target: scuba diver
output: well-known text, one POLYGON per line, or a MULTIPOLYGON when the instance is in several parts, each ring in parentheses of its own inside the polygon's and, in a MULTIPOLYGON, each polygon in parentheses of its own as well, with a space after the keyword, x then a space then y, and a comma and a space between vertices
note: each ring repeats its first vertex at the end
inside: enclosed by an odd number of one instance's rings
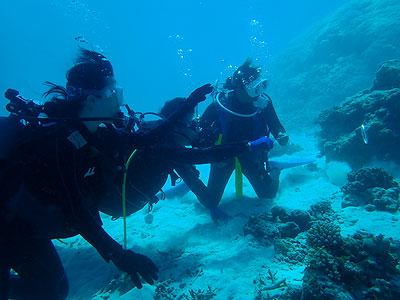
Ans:
MULTIPOLYGON (((246 152, 261 148, 268 148, 272 143, 266 136, 251 142, 244 141, 221 145, 204 148, 198 148, 198 134, 197 123, 194 117, 194 108, 181 115, 181 119, 175 122, 175 126, 155 143, 136 152, 127 171, 126 200, 126 214, 129 215, 141 209, 148 203, 151 210, 153 204, 158 202, 159 198, 156 194, 160 191, 170 175, 172 187, 179 177, 197 197, 201 204, 207 208, 218 211, 219 207, 213 207, 212 196, 204 183, 200 180, 198 171, 192 164, 205 164, 222 161, 246 152)), ((108 192, 102 195, 98 207, 102 212, 117 218, 123 215, 122 203, 119 199, 121 184, 117 184, 112 180, 108 192)), ((183 98, 175 98, 166 102, 158 115, 163 119, 168 119, 183 108, 187 100, 183 98)), ((140 131, 146 132, 156 125, 157 121, 139 122, 140 131)), ((115 176, 116 182, 122 178, 115 176)))
POLYGON ((158 277, 158 268, 150 258, 126 249, 110 237, 103 228, 98 211, 98 201, 115 178, 109 176, 108 171, 123 173, 126 157, 117 156, 129 149, 145 147, 157 142, 173 128, 174 124, 201 102, 212 89, 211 85, 207 84, 194 91, 174 114, 147 132, 135 132, 133 118, 123 118, 120 107, 123 103, 122 89, 117 86, 112 65, 106 57, 93 51, 83 49, 74 66, 67 73, 67 83, 65 88, 48 82, 50 89, 43 95, 52 99, 42 106, 24 98, 16 90, 8 90, 5 95, 11 102, 5 107, 11 112, 10 116, 1 118, 0 150, 0 189, 2 194, 0 202, 0 299, 66 299, 69 285, 63 266, 51 239, 70 237, 79 234, 95 248, 106 262, 112 262, 122 271, 128 274, 138 289, 142 287, 141 278, 151 285, 158 277))
MULTIPOLYGON (((251 66, 252 59, 248 58, 234 73, 232 77, 228 77, 222 91, 217 89, 214 93, 215 101, 207 107, 200 120, 199 124, 201 131, 202 140, 218 144, 225 144, 234 142, 258 139, 271 133, 280 145, 286 145, 290 139, 278 118, 270 98, 265 92, 267 85, 267 79, 261 77, 261 68, 251 66)), ((273 198, 278 190, 280 169, 268 167, 268 149, 256 149, 258 150, 240 154, 235 158, 230 158, 225 161, 211 164, 208 184, 208 188, 213 197, 213 208, 217 207, 222 197, 226 184, 235 168, 240 170, 245 175, 260 198, 273 198)), ((229 216, 218 209, 214 215, 211 209, 214 219, 226 220, 229 216)))

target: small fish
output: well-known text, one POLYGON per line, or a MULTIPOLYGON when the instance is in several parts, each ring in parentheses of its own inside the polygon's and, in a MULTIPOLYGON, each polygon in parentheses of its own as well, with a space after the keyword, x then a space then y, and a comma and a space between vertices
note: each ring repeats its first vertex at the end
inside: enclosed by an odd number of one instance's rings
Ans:
POLYGON ((84 35, 78 35, 80 36, 76 36, 74 39, 79 42, 82 43, 88 43, 88 41, 82 36, 84 35))

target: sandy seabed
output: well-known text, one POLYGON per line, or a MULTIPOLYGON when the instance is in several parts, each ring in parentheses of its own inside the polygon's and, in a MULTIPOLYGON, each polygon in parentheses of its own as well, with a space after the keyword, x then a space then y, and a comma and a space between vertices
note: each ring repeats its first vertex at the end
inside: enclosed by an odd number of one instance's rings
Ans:
MULTIPOLYGON (((340 186, 345 183, 347 173, 349 169, 341 164, 326 163, 325 158, 317 158, 318 150, 313 139, 308 136, 298 136, 293 138, 294 142, 303 146, 304 150, 291 155, 277 158, 283 160, 289 160, 295 158, 316 158, 313 168, 303 166, 282 170, 279 193, 274 200, 258 199, 248 181, 244 180, 244 197, 236 198, 233 176, 227 186, 220 207, 234 218, 227 223, 215 225, 206 210, 201 206, 191 192, 179 199, 167 199, 156 204, 151 212, 146 208, 127 218, 128 248, 136 252, 149 256, 160 268, 159 281, 153 286, 145 284, 141 290, 132 287, 128 279, 122 279, 117 269, 110 263, 106 263, 88 243, 79 237, 63 240, 66 244, 54 241, 62 259, 70 282, 70 293, 68 299, 75 300, 82 299, 153 299, 157 293, 159 299, 178 299, 184 295, 189 297, 184 299, 198 299, 190 292, 214 295, 203 299, 255 299, 259 291, 257 284, 259 278, 267 278, 270 272, 279 280, 285 279, 288 286, 301 287, 305 263, 290 264, 276 259, 273 246, 267 247, 263 246, 250 235, 243 235, 243 227, 247 222, 250 215, 267 211, 276 204, 290 211, 295 209, 308 210, 310 206, 322 200, 330 200, 339 222, 343 237, 352 234, 359 230, 364 230, 375 235, 380 234, 397 239, 400 229, 399 214, 376 211, 368 212, 362 207, 352 207, 342 208, 340 186)), ((123 223, 121 218, 113 222, 109 216, 102 215, 105 230, 114 238, 121 243, 123 238, 123 223)), ((201 176, 206 183, 208 174, 208 166, 200 166, 201 176)), ((287 287, 267 291, 272 296, 283 292, 287 287)))

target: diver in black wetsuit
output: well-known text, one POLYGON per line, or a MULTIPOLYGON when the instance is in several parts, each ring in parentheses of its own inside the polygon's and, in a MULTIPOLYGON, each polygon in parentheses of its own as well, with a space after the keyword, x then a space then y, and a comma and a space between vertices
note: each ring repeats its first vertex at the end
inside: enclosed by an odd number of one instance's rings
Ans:
MULTIPOLYGON (((228 78, 224 87, 226 92, 215 93, 215 102, 210 104, 200 119, 200 125, 202 129, 203 140, 215 141, 218 139, 221 144, 257 139, 263 136, 267 136, 271 133, 281 145, 287 145, 289 138, 284 128, 280 122, 275 111, 270 98, 264 93, 267 86, 267 80, 262 78, 260 68, 252 67, 251 60, 247 59, 245 63, 236 70, 232 78, 228 78)), ((237 156, 240 163, 243 174, 248 178, 256 193, 261 198, 272 198, 276 195, 279 184, 279 169, 270 170, 265 168, 268 156, 268 149, 261 149, 256 151, 244 153, 237 156)), ((231 158, 222 162, 211 164, 208 187, 213 197, 213 206, 217 207, 222 197, 226 185, 235 167, 235 159, 231 158)), ((214 212, 214 219, 224 219, 228 216, 219 211, 214 212)))
MULTIPOLYGON (((210 209, 213 203, 208 189, 199 178, 199 173, 193 164, 203 164, 221 161, 256 149, 268 147, 268 143, 264 137, 256 141, 245 141, 204 148, 191 147, 197 145, 198 135, 193 125, 194 109, 187 111, 175 125, 164 137, 160 137, 158 142, 138 151, 134 156, 127 172, 128 183, 126 189, 126 211, 128 215, 141 209, 147 204, 152 204, 158 201, 156 194, 164 185, 169 175, 171 179, 180 177, 192 191, 203 205, 210 209)), ((122 216, 122 206, 119 195, 120 193, 111 192, 112 189, 119 189, 121 185, 114 182, 109 193, 103 194, 97 207, 104 213, 117 217, 122 216)), ((161 110, 160 115, 165 118, 170 118, 185 105, 187 100, 183 98, 176 98, 166 102, 161 110)))
POLYGON ((122 90, 117 87, 111 63, 102 55, 93 51, 83 50, 81 56, 73 67, 68 71, 66 88, 52 84, 46 95, 53 97, 40 112, 47 114, 44 118, 25 115, 16 109, 12 117, 17 119, 16 142, 6 151, 1 150, 0 165, 0 189, 1 193, 0 208, 0 299, 66 299, 68 292, 68 281, 58 255, 50 239, 69 237, 79 234, 93 246, 107 262, 111 261, 122 271, 127 273, 138 288, 143 287, 139 275, 151 285, 157 278, 158 269, 148 257, 124 249, 103 230, 98 212, 98 200, 108 188, 110 183, 114 178, 109 176, 108 170, 115 173, 123 171, 124 157, 119 157, 120 149, 131 149, 149 146, 157 141, 173 128, 173 124, 205 98, 212 88, 208 84, 193 92, 178 112, 147 133, 137 133, 132 129, 119 129, 111 123, 122 119, 113 117, 121 113, 119 108, 122 103, 122 90), (99 127, 100 123, 108 123, 107 127, 99 127), (14 270, 18 275, 10 275, 10 269, 14 270), (19 118, 25 121, 24 125, 19 122, 19 118))

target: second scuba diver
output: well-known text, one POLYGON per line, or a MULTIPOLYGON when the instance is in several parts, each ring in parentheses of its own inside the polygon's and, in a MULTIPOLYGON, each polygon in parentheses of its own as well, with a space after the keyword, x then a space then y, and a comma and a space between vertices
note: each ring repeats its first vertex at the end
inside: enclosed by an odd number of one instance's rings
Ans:
MULTIPOLYGON (((134 156, 127 172, 126 201, 126 210, 127 216, 141 209, 147 204, 151 205, 159 200, 155 195, 164 185, 170 174, 173 186, 179 176, 194 193, 202 204, 209 209, 213 208, 212 196, 207 188, 199 178, 199 173, 193 164, 204 164, 222 161, 243 153, 262 148, 267 150, 273 143, 265 136, 257 140, 248 142, 244 141, 203 148, 197 148, 198 132, 193 128, 194 108, 183 115, 179 122, 175 122, 174 128, 160 138, 158 142, 139 150, 134 156)), ((115 217, 120 217, 123 213, 122 206, 117 193, 111 190, 120 189, 121 185, 111 181, 112 185, 109 193, 103 195, 98 206, 101 211, 115 217)), ((183 98, 176 98, 166 102, 160 112, 161 117, 168 119, 184 107, 187 99, 183 98)), ((151 121, 150 124, 142 124, 142 131, 145 132, 151 128, 151 121)), ((116 176, 116 181, 121 180, 121 177, 116 176)))
MULTIPOLYGON (((215 93, 215 101, 207 107, 200 120, 200 127, 203 141, 212 141, 222 145, 235 142, 259 139, 263 137, 268 137, 271 132, 280 145, 287 145, 289 138, 284 128, 278 118, 270 98, 265 93, 267 86, 267 79, 261 77, 261 68, 251 66, 251 59, 247 59, 234 73, 232 77, 228 77, 223 91, 215 93)), ((239 167, 251 184, 259 198, 273 198, 278 191, 280 170, 268 168, 268 149, 261 148, 254 151, 238 154, 236 159, 232 157, 224 161, 211 164, 208 186, 210 192, 213 196, 210 212, 214 220, 229 218, 226 214, 217 208, 220 202, 227 183, 233 171, 239 167)))

